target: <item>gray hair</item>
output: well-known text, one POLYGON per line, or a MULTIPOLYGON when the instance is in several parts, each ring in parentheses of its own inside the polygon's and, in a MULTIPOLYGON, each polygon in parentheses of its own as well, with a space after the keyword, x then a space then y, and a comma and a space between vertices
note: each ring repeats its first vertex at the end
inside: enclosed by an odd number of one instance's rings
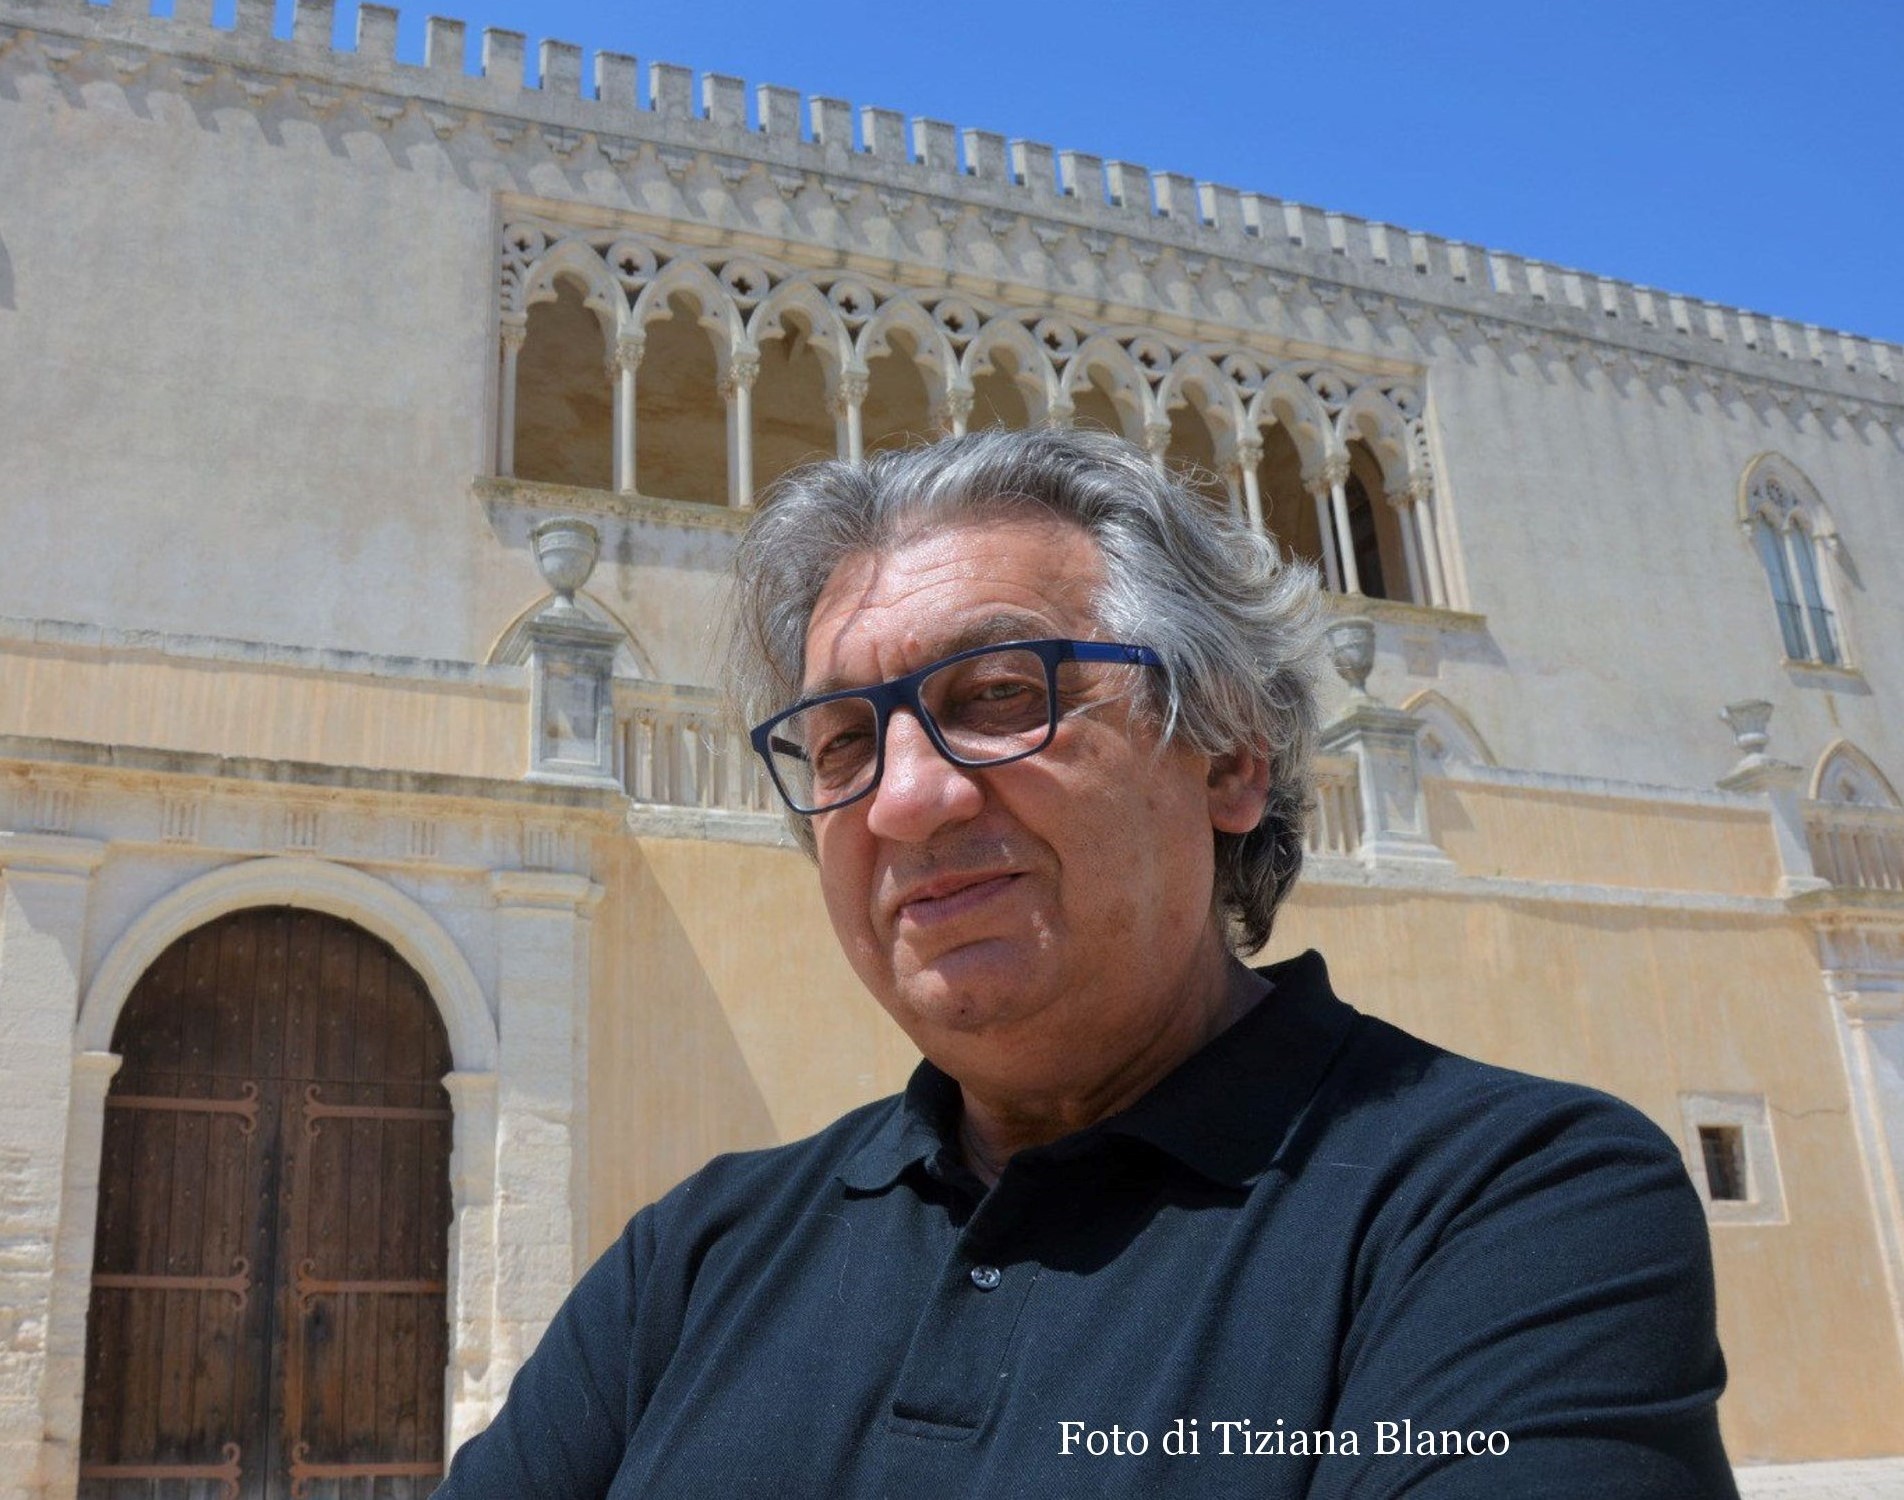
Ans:
MULTIPOLYGON (((1113 639, 1149 646, 1162 658, 1163 672, 1143 674, 1143 706, 1155 717, 1165 743, 1179 737, 1201 754, 1219 755, 1245 747, 1267 754, 1272 782, 1260 825, 1246 834, 1215 833, 1216 897, 1238 952, 1254 952, 1268 939, 1275 913, 1300 872, 1316 720, 1313 657, 1320 610, 1313 567, 1281 558, 1273 542, 1159 470, 1138 448, 1110 435, 1055 428, 991 430, 852 463, 828 460, 795 471, 781 480, 747 532, 736 559, 738 611, 730 649, 730 685, 745 723, 759 722, 791 704, 801 691, 807 628, 821 591, 842 561, 882 550, 951 522, 1030 506, 1080 525, 1100 548, 1107 580, 1096 601, 1096 618, 1113 639)), ((811 855, 815 844, 806 818, 794 816, 794 835, 811 855)))

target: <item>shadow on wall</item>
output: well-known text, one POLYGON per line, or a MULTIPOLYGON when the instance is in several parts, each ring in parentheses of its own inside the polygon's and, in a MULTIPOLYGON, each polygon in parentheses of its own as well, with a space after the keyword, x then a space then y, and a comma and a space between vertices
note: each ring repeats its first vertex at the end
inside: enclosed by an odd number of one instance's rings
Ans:
POLYGON ((612 892, 594 920, 597 1002, 590 1021, 591 1175, 591 1249, 599 1249, 619 1233, 626 1218, 718 1154, 775 1145, 783 1138, 716 985, 704 966, 690 924, 639 849, 629 846, 598 852, 596 875, 612 892))

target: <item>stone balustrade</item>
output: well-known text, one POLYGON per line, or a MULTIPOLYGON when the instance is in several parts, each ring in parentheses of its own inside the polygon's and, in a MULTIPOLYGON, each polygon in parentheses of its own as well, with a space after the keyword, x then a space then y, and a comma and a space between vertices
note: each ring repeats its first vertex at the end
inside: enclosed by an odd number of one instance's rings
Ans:
POLYGON ((719 690, 685 685, 618 681, 615 688, 617 774, 630 798, 639 803, 743 812, 778 812, 781 804, 745 737, 729 725, 719 690))
POLYGON ((1829 803, 1813 802, 1806 805, 1804 817, 1815 873, 1835 888, 1904 893, 1904 810, 1829 803))

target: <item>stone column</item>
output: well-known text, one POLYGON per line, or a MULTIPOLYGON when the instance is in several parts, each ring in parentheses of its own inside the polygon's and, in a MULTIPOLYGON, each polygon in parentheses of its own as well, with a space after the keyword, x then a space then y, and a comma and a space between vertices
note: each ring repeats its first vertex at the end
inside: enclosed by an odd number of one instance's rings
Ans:
POLYGON ((1316 510, 1319 537, 1322 549, 1326 581, 1330 589, 1339 594, 1344 592, 1334 533, 1334 526, 1330 511, 1329 489, 1325 480, 1310 487, 1309 491, 1316 510))
POLYGON ((728 505, 735 509, 750 508, 753 502, 753 455, 751 425, 751 388, 759 373, 759 356, 756 352, 738 351, 730 356, 727 368, 719 379, 719 389, 727 408, 728 505))
POLYGON ((1355 595, 1362 592, 1347 506, 1345 485, 1350 471, 1347 459, 1339 457, 1330 461, 1324 472, 1324 478, 1329 486, 1337 540, 1337 549, 1344 591, 1355 595))
POLYGON ((613 388, 613 463, 616 491, 629 495, 636 491, 636 373, 643 354, 645 340, 640 333, 620 335, 609 367, 613 388))
POLYGON ((446 1454, 488 1425, 505 1393, 493 1360, 493 1334, 498 1313, 497 1217, 496 1208, 498 1074, 456 1071, 443 1078, 453 1111, 453 1142, 450 1166, 452 1225, 447 1282, 450 1358, 445 1379, 446 1454))
POLYGON ((1240 476, 1246 516, 1252 529, 1263 534, 1266 529, 1262 510, 1259 468, 1262 458, 1262 446, 1260 442, 1247 439, 1238 443, 1236 449, 1236 463, 1240 476))
POLYGON ((943 422, 952 436, 963 436, 968 432, 970 418, 975 402, 975 391, 969 386, 954 385, 947 390, 944 403, 943 422))
POLYGON ((587 1214, 587 1048, 590 993, 589 924, 603 888, 583 875, 532 871, 496 871, 488 881, 496 907, 497 995, 500 1054, 497 1078, 494 1182, 495 1298, 489 1391, 498 1400, 509 1378, 534 1347, 584 1265, 587 1214))
POLYGON ((869 375, 863 367, 846 369, 840 375, 828 404, 836 420, 836 440, 840 457, 853 462, 863 459, 862 405, 869 391, 869 375))
POLYGON ((70 1495, 76 1487, 82 1425, 86 1329, 100 1187, 106 1096, 122 1059, 111 1052, 80 1052, 73 1057, 68 1130, 64 1164, 59 1235, 55 1245, 55 1272, 47 1331, 48 1353, 45 1408, 46 1478, 48 1495, 70 1495))
POLYGON ((1434 500, 1432 482, 1423 474, 1410 481, 1409 489, 1413 502, 1413 512, 1420 528, 1423 558, 1426 570, 1430 604, 1439 608, 1449 607, 1450 598, 1441 561, 1440 542, 1433 517, 1434 500))
POLYGON ((517 371, 519 354, 526 340, 526 320, 519 315, 505 314, 501 330, 502 364, 500 383, 497 471, 502 478, 514 476, 517 395, 517 371))
POLYGON ((1425 605, 1429 600, 1425 587, 1413 518, 1411 497, 1406 490, 1387 492, 1385 499, 1394 512, 1403 543, 1406 569, 1408 574, 1411 600, 1425 605))
POLYGON ((1819 929, 1820 958, 1845 1068, 1852 1123, 1860 1152, 1900 1346, 1904 1346, 1904 1201, 1899 1185, 1904 1179, 1904 926, 1873 913, 1870 920, 1828 919, 1819 929))
MULTIPOLYGON (((74 1083, 74 1033, 79 1005, 85 927, 93 877, 104 858, 105 845, 97 840, 52 834, 0 833, 0 1088, 0 1496, 38 1497, 55 1470, 70 1471, 77 1449, 54 1450, 54 1443, 77 1429, 67 1409, 79 1394, 54 1387, 55 1374, 70 1376, 71 1326, 60 1327, 61 1347, 51 1341, 62 1311, 70 1325, 71 1277, 90 1278, 90 1259, 80 1268, 60 1265, 55 1248, 73 1243, 65 1222, 69 1135, 74 1083)), ((98 1173, 96 1141, 91 1171, 98 1173)))
POLYGON ((1160 474, 1164 472, 1171 431, 1169 423, 1161 421, 1146 422, 1143 431, 1144 446, 1154 466, 1160 474))
POLYGON ((1374 659, 1374 624, 1365 618, 1353 617, 1334 622, 1326 633, 1333 663, 1352 691, 1347 712, 1323 731, 1320 747, 1327 753, 1345 754, 1355 761, 1362 834, 1357 858, 1368 864, 1398 861, 1451 868, 1453 863, 1431 838, 1421 779, 1418 738, 1423 719, 1377 702, 1364 687, 1374 659))

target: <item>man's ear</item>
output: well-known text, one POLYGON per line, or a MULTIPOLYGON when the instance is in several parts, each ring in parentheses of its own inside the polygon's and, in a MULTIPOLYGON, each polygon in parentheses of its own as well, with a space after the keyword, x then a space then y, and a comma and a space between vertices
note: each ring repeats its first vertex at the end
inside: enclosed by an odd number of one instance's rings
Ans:
POLYGON ((1245 748, 1212 757, 1208 779, 1208 790, 1211 821, 1215 831, 1242 834, 1252 831, 1260 824, 1268 800, 1271 766, 1268 756, 1260 750, 1245 748))

